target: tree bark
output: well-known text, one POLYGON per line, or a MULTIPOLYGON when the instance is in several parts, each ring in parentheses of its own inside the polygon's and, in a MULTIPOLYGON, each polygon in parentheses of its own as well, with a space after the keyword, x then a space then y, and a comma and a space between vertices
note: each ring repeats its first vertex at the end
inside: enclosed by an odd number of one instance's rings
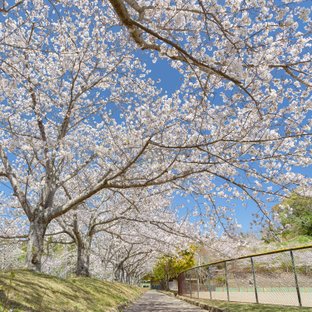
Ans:
POLYGON ((83 242, 79 242, 77 245, 77 256, 76 271, 76 275, 78 276, 82 276, 89 277, 90 275, 89 267, 90 265, 90 244, 84 244, 83 242))
POLYGON ((114 273, 115 281, 122 282, 124 282, 124 270, 122 265, 120 264, 118 264, 116 270, 115 268, 114 273))
POLYGON ((44 238, 48 224, 48 222, 44 221, 43 218, 38 217, 31 221, 30 220, 29 239, 27 249, 26 265, 29 270, 32 270, 37 272, 41 272, 42 261, 42 257, 44 249, 44 238))

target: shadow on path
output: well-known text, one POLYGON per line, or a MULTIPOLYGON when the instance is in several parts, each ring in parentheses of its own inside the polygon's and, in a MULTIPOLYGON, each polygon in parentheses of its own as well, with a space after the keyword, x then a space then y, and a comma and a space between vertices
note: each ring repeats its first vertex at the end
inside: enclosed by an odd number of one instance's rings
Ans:
POLYGON ((123 312, 195 312, 206 311, 202 309, 170 296, 151 290, 146 293, 136 302, 123 312))

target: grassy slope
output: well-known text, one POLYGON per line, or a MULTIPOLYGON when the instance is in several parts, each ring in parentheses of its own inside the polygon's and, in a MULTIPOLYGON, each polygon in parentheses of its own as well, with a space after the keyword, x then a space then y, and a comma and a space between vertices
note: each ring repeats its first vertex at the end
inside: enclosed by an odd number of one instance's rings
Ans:
POLYGON ((278 249, 290 248, 295 247, 308 245, 312 244, 312 237, 310 236, 301 235, 294 237, 288 236, 284 237, 280 237, 281 241, 279 242, 272 242, 268 244, 263 243, 263 247, 262 250, 264 251, 268 251, 278 249))
POLYGON ((14 306, 14 312, 26 311, 37 312, 80 312, 84 312, 88 311, 93 312, 111 311, 118 305, 126 303, 135 299, 142 293, 142 290, 136 287, 117 283, 106 282, 91 278, 71 278, 66 280, 47 275, 35 273, 24 270, 17 270, 12 272, 0 272, 0 312, 5 312, 14 306))

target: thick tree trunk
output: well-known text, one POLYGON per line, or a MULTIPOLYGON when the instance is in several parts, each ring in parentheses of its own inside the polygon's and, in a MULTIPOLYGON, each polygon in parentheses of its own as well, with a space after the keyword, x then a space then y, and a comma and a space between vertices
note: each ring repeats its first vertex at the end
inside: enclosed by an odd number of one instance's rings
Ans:
POLYGON ((41 270, 43 250, 44 250, 44 238, 48 223, 39 217, 34 220, 30 222, 29 239, 27 249, 26 265, 29 270, 40 272, 41 270))
POLYGON ((84 276, 89 277, 90 275, 89 267, 90 263, 90 247, 88 242, 87 246, 83 243, 81 242, 77 244, 77 255, 76 274, 78 276, 84 276))

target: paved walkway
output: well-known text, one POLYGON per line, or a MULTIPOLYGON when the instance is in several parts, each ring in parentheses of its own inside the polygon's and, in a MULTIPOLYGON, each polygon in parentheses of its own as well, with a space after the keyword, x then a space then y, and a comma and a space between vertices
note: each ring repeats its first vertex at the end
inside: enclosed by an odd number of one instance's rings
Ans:
POLYGON ((202 309, 175 298, 158 292, 153 290, 146 293, 137 301, 127 309, 123 312, 197 312, 206 311, 202 309))

